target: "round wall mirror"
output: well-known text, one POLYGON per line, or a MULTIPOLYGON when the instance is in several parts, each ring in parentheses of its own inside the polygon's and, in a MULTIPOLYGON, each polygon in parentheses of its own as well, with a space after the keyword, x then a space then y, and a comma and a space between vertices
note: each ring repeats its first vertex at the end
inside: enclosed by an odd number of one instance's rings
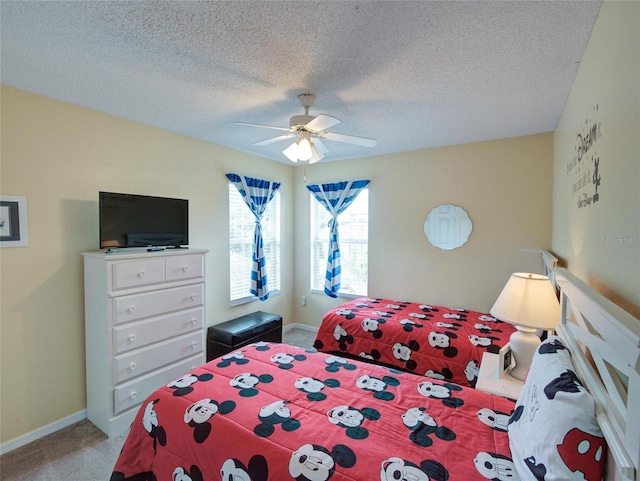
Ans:
POLYGON ((460 207, 448 204, 436 207, 430 212, 425 221, 424 226, 424 230, 425 234, 432 245, 444 250, 451 250, 460 247, 466 243, 472 231, 472 223, 466 211, 460 207))

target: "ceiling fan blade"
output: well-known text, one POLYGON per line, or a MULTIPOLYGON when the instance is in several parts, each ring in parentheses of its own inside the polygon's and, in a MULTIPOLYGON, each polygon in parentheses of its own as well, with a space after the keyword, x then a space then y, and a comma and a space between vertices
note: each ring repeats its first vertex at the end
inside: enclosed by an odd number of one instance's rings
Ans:
POLYGON ((272 129, 284 131, 289 131, 292 130, 288 127, 280 127, 261 124, 250 123, 242 122, 234 122, 235 124, 255 127, 259 127, 272 129))
POLYGON ((328 132, 321 133, 322 138, 329 140, 334 141, 353 144, 368 147, 373 147, 377 145, 377 140, 361 137, 328 132))
POLYGON ((326 147, 321 141, 319 138, 315 137, 313 140, 313 143, 318 150, 319 151, 323 154, 324 154, 328 153, 328 149, 326 147))
POLYGON ((254 144, 252 145, 261 146, 266 145, 279 141, 295 137, 297 135, 294 133, 289 133, 283 135, 268 139, 252 143, 254 144))
POLYGON ((340 123, 340 120, 334 117, 322 114, 316 117, 305 125, 306 129, 317 132, 326 130, 331 127, 340 123))

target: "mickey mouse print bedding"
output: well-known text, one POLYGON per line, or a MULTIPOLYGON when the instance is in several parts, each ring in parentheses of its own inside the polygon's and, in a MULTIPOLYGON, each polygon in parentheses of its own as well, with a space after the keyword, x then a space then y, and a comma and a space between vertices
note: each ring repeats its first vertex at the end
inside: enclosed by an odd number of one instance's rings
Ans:
POLYGON ((248 346, 208 363, 156 391, 141 405, 110 481, 140 480, 179 481, 238 480, 249 481, 328 481, 361 481, 410 479, 415 481, 482 480, 491 479, 504 481, 518 479, 510 456, 507 423, 515 407, 512 401, 451 383, 427 378, 402 371, 287 345, 262 342, 248 346))
POLYGON ((313 345, 319 351, 361 358, 418 374, 467 386, 475 387, 483 352, 496 352, 509 342, 509 337, 515 330, 513 325, 500 321, 489 314, 468 310, 387 299, 362 297, 343 304, 325 314, 313 345))

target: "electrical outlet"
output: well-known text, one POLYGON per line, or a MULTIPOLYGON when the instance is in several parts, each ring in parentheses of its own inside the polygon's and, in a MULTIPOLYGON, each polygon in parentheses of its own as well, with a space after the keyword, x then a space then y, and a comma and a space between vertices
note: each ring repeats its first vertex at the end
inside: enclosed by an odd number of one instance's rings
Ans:
POLYGON ((306 296, 301 296, 301 304, 302 306, 306 306, 306 296))

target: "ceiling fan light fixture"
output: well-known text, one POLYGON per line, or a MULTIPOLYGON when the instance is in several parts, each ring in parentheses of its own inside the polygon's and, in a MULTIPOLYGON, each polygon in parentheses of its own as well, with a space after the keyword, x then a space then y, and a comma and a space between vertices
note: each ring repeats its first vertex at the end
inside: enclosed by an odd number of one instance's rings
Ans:
POLYGON ((307 132, 301 132, 300 134, 302 138, 292 144, 286 149, 283 152, 292 162, 305 161, 312 163, 316 162, 323 158, 324 154, 319 150, 311 140, 307 132))
POLYGON ((282 152, 287 158, 293 162, 303 161, 307 161, 311 164, 317 162, 322 159, 324 155, 313 142, 306 138, 304 138, 295 142, 282 152))

